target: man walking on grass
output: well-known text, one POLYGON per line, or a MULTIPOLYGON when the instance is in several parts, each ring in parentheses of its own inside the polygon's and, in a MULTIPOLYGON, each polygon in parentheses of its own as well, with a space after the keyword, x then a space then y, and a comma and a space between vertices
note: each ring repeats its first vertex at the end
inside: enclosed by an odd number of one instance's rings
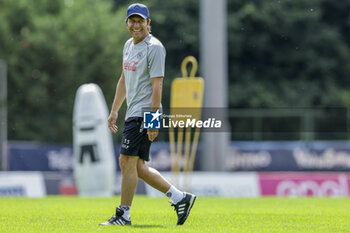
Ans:
POLYGON ((123 70, 118 82, 112 108, 108 120, 109 129, 115 134, 118 130, 116 123, 119 110, 125 98, 127 103, 126 119, 122 138, 119 161, 122 175, 121 192, 121 203, 116 209, 115 215, 105 222, 99 225, 131 225, 130 212, 135 191, 137 186, 138 178, 142 179, 148 184, 154 188, 164 193, 170 200, 175 209, 178 218, 177 225, 182 225, 186 220, 195 201, 196 196, 192 194, 183 192, 179 190, 168 182, 156 169, 146 166, 145 161, 149 161, 149 152, 152 141, 158 136, 158 129, 143 129, 142 109, 152 109, 153 112, 161 109, 162 84, 164 75, 165 65, 165 49, 159 40, 150 34, 150 23, 151 21, 148 9, 145 5, 136 3, 129 6, 127 12, 126 22, 127 28, 132 36, 124 45, 123 54, 123 70))

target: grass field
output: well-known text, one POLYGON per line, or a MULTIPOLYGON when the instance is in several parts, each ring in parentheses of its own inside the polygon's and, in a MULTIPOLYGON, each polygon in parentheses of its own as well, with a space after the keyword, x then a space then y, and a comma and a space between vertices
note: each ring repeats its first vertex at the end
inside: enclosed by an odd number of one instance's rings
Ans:
POLYGON ((133 226, 124 227, 120 226, 98 226, 98 223, 105 221, 112 216, 119 197, 107 198, 86 198, 51 196, 43 199, 11 198, 0 198, 0 232, 123 232, 256 232, 350 232, 350 198, 237 198, 230 198, 198 197, 186 223, 182 226, 176 226, 176 213, 167 201, 167 198, 151 198, 144 196, 135 196, 131 213, 133 226))

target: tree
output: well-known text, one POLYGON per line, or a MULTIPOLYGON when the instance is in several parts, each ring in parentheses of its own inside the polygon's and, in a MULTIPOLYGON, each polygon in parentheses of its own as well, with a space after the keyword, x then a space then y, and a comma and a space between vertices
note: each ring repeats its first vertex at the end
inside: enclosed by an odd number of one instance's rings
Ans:
MULTIPOLYGON (((8 63, 8 102, 9 136, 10 140, 31 140, 40 141, 71 142, 72 112, 75 93, 80 84, 92 82, 97 83, 102 88, 109 107, 113 100, 116 85, 122 69, 122 51, 124 43, 130 36, 125 27, 126 9, 130 3, 125 0, 37 0, 33 1, 19 0, 0 0, 0 57, 8 63)), ((228 7, 229 103, 231 107, 326 107, 343 106, 350 107, 350 80, 347 76, 350 72, 350 38, 348 16, 350 5, 349 1, 313 0, 308 1, 300 0, 267 1, 257 0, 227 1, 228 7)), ((183 58, 191 54, 199 59, 199 0, 182 0, 172 1, 148 0, 143 2, 149 7, 152 21, 152 33, 162 41, 167 50, 166 69, 163 96, 163 105, 168 108, 170 100, 170 85, 173 78, 181 76, 180 67, 183 58)), ((120 115, 118 124, 122 125, 124 116, 120 115)))
POLYGON ((230 106, 235 107, 290 107, 297 106, 302 107, 325 106, 344 106, 343 100, 336 89, 349 88, 350 82, 347 78, 349 71, 350 53, 348 44, 342 35, 344 24, 339 23, 346 18, 343 13, 338 15, 337 24, 332 21, 327 8, 331 1, 315 0, 310 1, 296 0, 286 0, 284 1, 241 1, 229 2, 229 50, 230 84, 230 106))
MULTIPOLYGON (((103 90, 108 103, 112 102, 117 81, 121 72, 122 56, 122 47, 125 40, 128 36, 124 26, 124 19, 122 14, 112 12, 112 6, 109 1, 60 1, 38 0, 36 5, 24 0, 17 1, 2 0, 0 4, 2 9, 0 16, 1 21, 0 32, 1 44, 0 53, 8 63, 9 88, 9 138, 19 140, 56 141, 71 142, 72 114, 75 92, 81 84, 92 82, 97 83, 103 90)), ((119 10, 124 12, 125 8, 119 10)))

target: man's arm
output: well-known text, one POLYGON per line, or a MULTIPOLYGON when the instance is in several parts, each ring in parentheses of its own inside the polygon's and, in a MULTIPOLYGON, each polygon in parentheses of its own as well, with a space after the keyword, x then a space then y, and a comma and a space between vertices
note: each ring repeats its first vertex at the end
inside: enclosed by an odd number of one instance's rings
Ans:
MULTIPOLYGON (((161 102, 162 92, 163 77, 156 77, 151 79, 152 83, 152 111, 156 111, 159 110, 161 102)), ((158 136, 158 129, 148 129, 147 133, 148 135, 149 140, 152 141, 158 136)))
POLYGON ((151 79, 152 83, 152 111, 156 111, 159 110, 161 102, 162 95, 162 91, 163 77, 156 77, 151 79))
POLYGON ((125 79, 124 72, 122 72, 116 88, 116 91, 112 107, 110 114, 108 118, 108 126, 110 130, 114 133, 116 133, 118 130, 116 123, 118 116, 118 112, 121 106, 125 99, 126 95, 125 79))

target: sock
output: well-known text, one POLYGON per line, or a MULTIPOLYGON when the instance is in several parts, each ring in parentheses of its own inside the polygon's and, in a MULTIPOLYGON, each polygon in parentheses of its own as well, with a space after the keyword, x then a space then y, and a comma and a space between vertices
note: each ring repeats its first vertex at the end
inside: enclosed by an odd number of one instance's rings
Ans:
POLYGON ((130 212, 131 206, 123 205, 119 205, 119 208, 123 210, 124 212, 123 216, 122 217, 127 220, 130 221, 130 212))
POLYGON ((174 204, 176 204, 183 199, 184 195, 185 194, 176 188, 177 187, 171 186, 169 190, 166 192, 166 196, 170 198, 171 202, 174 204))

